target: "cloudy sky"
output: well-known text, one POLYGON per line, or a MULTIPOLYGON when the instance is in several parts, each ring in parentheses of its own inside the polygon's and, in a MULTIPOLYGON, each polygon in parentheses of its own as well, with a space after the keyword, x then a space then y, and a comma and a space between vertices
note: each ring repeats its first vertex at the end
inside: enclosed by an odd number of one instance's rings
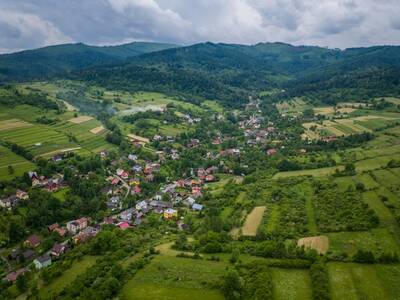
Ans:
POLYGON ((94 45, 109 45, 137 41, 147 41, 170 42, 185 45, 205 41, 252 44, 260 42, 280 41, 298 45, 301 44, 316 45, 341 48, 382 44, 400 44, 400 0, 395 0, 0 0, 0 53, 8 52, 70 42, 82 42, 94 45))

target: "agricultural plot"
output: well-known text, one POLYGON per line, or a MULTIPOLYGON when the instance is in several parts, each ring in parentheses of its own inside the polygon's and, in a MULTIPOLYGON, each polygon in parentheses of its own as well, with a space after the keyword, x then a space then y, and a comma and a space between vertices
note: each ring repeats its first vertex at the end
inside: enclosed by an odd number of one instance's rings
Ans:
POLYGON ((227 264, 222 262, 214 262, 202 260, 197 260, 167 256, 157 256, 150 264, 140 271, 122 288, 119 299, 169 299, 173 300, 196 299, 210 299, 214 300, 225 299, 218 290, 214 289, 215 283, 219 281, 225 271, 227 264))
POLYGON ((89 116, 81 116, 77 117, 74 118, 70 119, 69 118, 69 122, 76 124, 84 123, 85 122, 89 121, 93 119, 93 117, 89 116))
POLYGON ((32 170, 36 167, 34 164, 22 157, 14 153, 8 149, 0 145, 0 180, 12 179, 13 178, 21 175, 25 172, 32 170), (10 173, 9 166, 11 166, 13 171, 10 175, 10 173))
POLYGON ((330 175, 335 173, 336 169, 343 170, 342 166, 333 167, 329 167, 316 169, 305 170, 291 171, 279 172, 274 175, 273 178, 276 179, 291 177, 304 176, 311 176, 318 177, 330 175))
POLYGON ((312 210, 312 205, 307 204, 311 195, 308 194, 309 183, 307 181, 303 182, 302 180, 296 181, 289 179, 280 180, 276 186, 274 186, 272 191, 266 196, 268 209, 265 214, 259 229, 259 234, 264 235, 272 234, 275 232, 284 233, 289 238, 295 238, 310 235, 310 231, 314 233, 316 229, 314 217, 314 213, 312 210))
POLYGON ((371 251, 378 255, 384 252, 387 252, 389 248, 392 251, 398 251, 398 244, 394 236, 388 229, 384 228, 377 228, 369 231, 347 232, 327 233, 330 242, 330 246, 329 251, 332 251, 334 253, 345 253, 351 256, 355 254, 358 250, 371 251))
POLYGON ((311 279, 308 270, 294 269, 285 269, 271 268, 273 288, 273 299, 278 300, 285 300, 289 299, 298 300, 303 300, 312 299, 312 290, 311 279))
POLYGON ((0 121, 0 131, 4 131, 9 130, 20 128, 29 127, 33 125, 29 123, 21 120, 19 119, 10 119, 8 120, 0 121))
POLYGON ((399 182, 400 182, 400 178, 396 175, 388 170, 377 170, 373 172, 373 175, 376 180, 379 184, 388 188, 390 188, 393 186, 398 186, 399 182))
POLYGON ((247 217, 245 223, 242 228, 242 234, 245 236, 255 236, 257 233, 258 226, 259 226, 262 220, 263 215, 266 208, 265 206, 258 206, 260 207, 255 207, 247 217))
POLYGON ((362 195, 356 191, 351 191, 341 192, 337 189, 335 184, 320 182, 315 183, 315 195, 313 199, 315 217, 318 228, 322 232, 355 231, 361 231, 376 227, 377 225, 376 215, 362 200, 362 195))
POLYGON ((43 125, 36 125, 30 127, 14 129, 15 130, 1 131, 0 134, 0 139, 14 143, 24 147, 32 152, 33 155, 41 155, 45 154, 49 152, 58 151, 65 149, 74 148, 78 147, 78 145, 70 140, 67 136, 53 129, 49 126, 43 125))
POLYGON ((384 300, 389 299, 399 299, 399 290, 398 283, 400 279, 400 270, 398 265, 366 265, 338 263, 328 263, 329 277, 331 295, 333 300, 350 299, 380 299, 384 300))
POLYGON ((307 104, 303 99, 299 98, 294 98, 293 100, 289 101, 287 101, 276 104, 276 106, 281 115, 298 115, 302 113, 305 109, 311 108, 311 105, 307 104))
POLYGON ((299 247, 303 247, 307 249, 313 249, 317 251, 319 253, 324 254, 328 251, 329 247, 329 240, 327 236, 316 236, 312 237, 308 237, 302 238, 298 240, 297 245, 299 247))

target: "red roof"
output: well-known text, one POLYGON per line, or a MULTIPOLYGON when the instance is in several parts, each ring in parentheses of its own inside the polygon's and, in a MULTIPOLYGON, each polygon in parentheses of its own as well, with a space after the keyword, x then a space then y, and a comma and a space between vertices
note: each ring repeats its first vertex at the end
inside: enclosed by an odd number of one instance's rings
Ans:
POLYGON ((121 222, 116 225, 121 229, 126 229, 130 227, 129 223, 127 222, 121 222))
POLYGON ((31 246, 33 247, 37 247, 40 244, 41 240, 39 236, 35 235, 33 235, 29 236, 26 240, 25 243, 27 243, 31 246))

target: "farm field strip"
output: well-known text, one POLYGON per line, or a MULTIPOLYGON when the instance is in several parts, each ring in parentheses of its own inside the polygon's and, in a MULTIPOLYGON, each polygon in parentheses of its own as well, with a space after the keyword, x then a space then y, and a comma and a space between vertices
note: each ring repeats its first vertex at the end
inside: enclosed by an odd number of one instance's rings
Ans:
POLYGON ((259 226, 262 220, 266 207, 267 206, 258 206, 253 209, 247 216, 244 224, 242 228, 242 234, 245 236, 255 236, 257 233, 258 226, 259 226))
POLYGON ((19 119, 10 119, 6 120, 0 121, 0 131, 4 131, 11 130, 19 128, 29 127, 33 125, 34 124, 29 123, 19 119))
POLYGON ((294 269, 285 269, 271 268, 273 288, 273 300, 285 300, 289 299, 294 300, 303 300, 312 299, 312 288, 310 275, 308 270, 294 269))

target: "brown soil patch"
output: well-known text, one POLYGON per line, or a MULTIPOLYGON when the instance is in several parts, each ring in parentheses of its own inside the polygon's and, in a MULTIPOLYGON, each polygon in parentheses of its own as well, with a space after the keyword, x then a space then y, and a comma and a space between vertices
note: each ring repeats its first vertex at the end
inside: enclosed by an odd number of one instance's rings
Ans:
POLYGON ((93 117, 89 116, 80 116, 75 118, 69 119, 69 122, 76 124, 78 124, 86 122, 93 119, 93 117))
POLYGON ((10 119, 8 120, 0 121, 0 131, 8 130, 13 129, 22 128, 31 126, 33 125, 29 123, 21 120, 19 119, 10 119))
POLYGON ((324 254, 328 251, 329 247, 329 240, 327 236, 317 236, 313 237, 307 237, 299 239, 296 246, 300 247, 304 246, 306 248, 314 249, 319 252, 319 253, 324 254))
POLYGON ((256 207, 247 215, 245 223, 242 228, 242 234, 245 236, 255 236, 257 233, 258 226, 259 226, 262 220, 266 207, 264 206, 258 206, 260 207, 256 207))
POLYGON ((100 126, 95 128, 94 128, 90 130, 90 132, 97 135, 102 134, 105 130, 106 129, 102 126, 100 126))

